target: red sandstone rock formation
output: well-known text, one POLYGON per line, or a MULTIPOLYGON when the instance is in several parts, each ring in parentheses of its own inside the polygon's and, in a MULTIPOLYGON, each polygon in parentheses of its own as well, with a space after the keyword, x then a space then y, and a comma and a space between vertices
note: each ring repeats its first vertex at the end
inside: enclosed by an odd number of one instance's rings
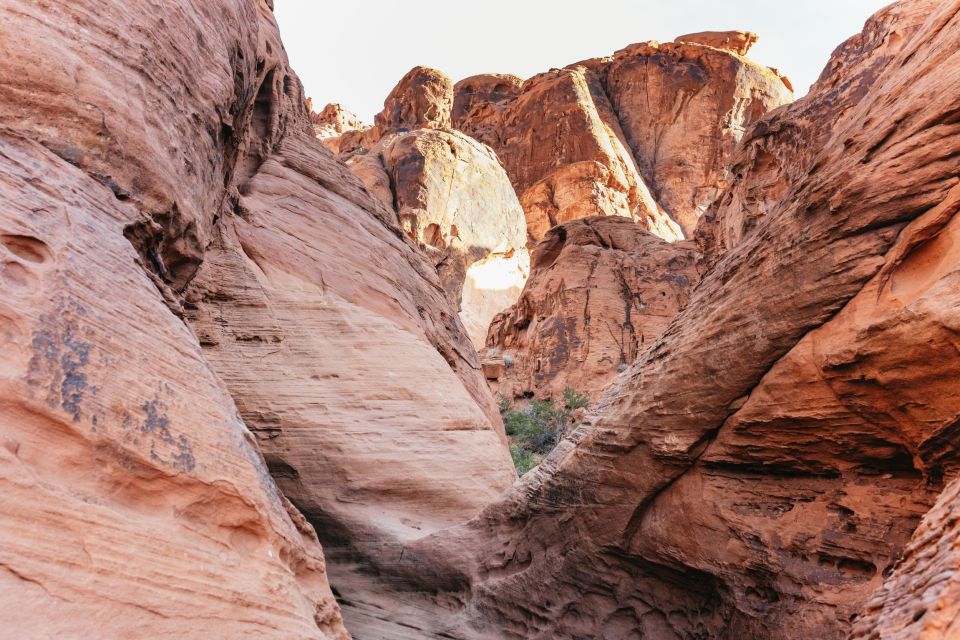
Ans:
POLYGON ((4 637, 111 638, 192 636, 279 638, 347 638, 325 574, 323 554, 311 527, 278 491, 224 383, 215 375, 194 333, 181 321, 180 293, 196 273, 207 244, 218 235, 222 203, 259 168, 264 147, 288 128, 308 127, 301 87, 286 65, 273 17, 263 2, 182 2, 165 11, 143 2, 5 3, 0 10, 0 121, 0 187, 5 205, 0 213, 0 332, 4 354, 0 370, 0 599, 4 637))
POLYGON ((699 277, 696 268, 698 255, 690 242, 672 244, 658 238, 631 221, 621 217, 593 217, 562 224, 549 231, 532 254, 531 275, 521 297, 514 306, 494 318, 487 339, 487 348, 512 363, 497 375, 495 389, 509 399, 533 396, 559 398, 567 386, 596 398, 604 387, 655 341, 686 302, 699 277))
POLYGON ((0 182, 11 203, 0 216, 0 331, 8 357, 0 368, 3 505, 0 525, 4 626, 22 637, 129 637, 198 634, 227 637, 348 638, 328 585, 324 558, 313 529, 277 490, 268 469, 341 555, 353 560, 371 550, 363 541, 399 542, 468 518, 515 480, 500 422, 475 354, 433 268, 383 207, 316 141, 299 82, 288 68, 268 4, 225 0, 216 4, 183 2, 170 14, 130 3, 89 5, 6 7, 1 21, 4 38, 0 182))
POLYGON ((438 71, 418 66, 406 75, 388 97, 375 127, 324 141, 332 148, 340 149, 340 156, 373 195, 395 214, 403 229, 433 260, 445 290, 455 305, 475 347, 482 348, 491 318, 517 300, 530 268, 524 213, 510 183, 495 154, 487 146, 449 127, 452 97, 451 81, 438 71))
MULTIPOLYGON (((421 595, 459 584, 466 613, 442 618, 443 599, 422 619, 444 633, 462 637, 552 638, 845 637, 855 625, 856 637, 949 637, 953 623, 954 489, 947 492, 908 545, 918 523, 956 471, 956 425, 960 414, 957 358, 958 260, 954 227, 960 206, 957 166, 960 142, 955 96, 960 94, 960 5, 915 0, 881 13, 862 37, 837 52, 853 82, 823 83, 792 114, 816 107, 834 124, 828 132, 810 138, 809 161, 768 203, 765 216, 715 263, 662 336, 608 389, 584 424, 506 497, 467 525, 436 535, 382 561, 400 576, 420 575, 421 595), (880 54, 889 58, 875 73, 862 73, 880 54)), ((783 144, 793 144, 804 122, 780 119, 783 144)), ((754 184, 757 176, 744 174, 735 179, 754 184)))
POLYGON ((708 264, 712 264, 734 247, 760 223, 793 185, 805 175, 820 148, 833 129, 823 125, 855 106, 883 70, 891 64, 903 45, 923 24, 923 20, 941 4, 935 0, 893 3, 869 19, 862 33, 852 37, 837 48, 818 80, 805 99, 773 111, 745 135, 731 158, 727 179, 731 185, 705 213, 695 235, 708 264))
POLYGON ((354 131, 362 131, 368 127, 356 116, 339 104, 327 104, 320 113, 310 113, 315 135, 320 139, 335 153, 339 153, 339 143, 343 134, 354 131))
MULTIPOLYGON (((731 156, 732 139, 777 99, 774 76, 743 61, 751 34, 691 34, 670 45, 646 44, 522 83, 501 75, 468 79, 453 98, 449 82, 431 70, 415 69, 392 94, 373 128, 348 131, 338 139, 362 184, 317 141, 298 81, 287 66, 268 2, 182 0, 162 16, 143 2, 8 6, 0 10, 0 193, 0 343, 0 610, 10 637, 348 637, 328 584, 325 560, 311 526, 277 488, 305 512, 325 542, 350 629, 363 638, 948 638, 957 634, 957 450, 960 302, 960 117, 960 2, 911 0, 890 6, 838 49, 809 97, 760 119, 731 156), (471 269, 525 240, 519 207, 489 149, 447 128, 452 104, 454 124, 517 153, 503 160, 541 242, 527 292, 491 333, 494 344, 548 352, 564 342, 575 365, 541 367, 543 389, 602 383, 611 345, 628 368, 606 390, 584 424, 503 498, 513 476, 491 396, 451 299, 466 300, 471 269), (533 118, 532 94, 573 106, 566 119, 541 108, 542 127, 575 130, 587 157, 502 135, 501 123, 533 118), (697 228, 711 268, 691 293, 670 272, 694 278, 692 248, 655 239, 627 219, 690 225, 728 180, 729 186, 697 228), (512 218, 436 199, 441 184, 465 204, 483 196, 512 218), (637 92, 653 90, 680 111, 636 109, 637 92), (603 342, 601 317, 641 337, 603 342), (719 143, 696 149, 677 132, 683 125, 719 143), (748 79, 730 92, 724 64, 748 79), (659 291, 662 305, 630 306, 659 291), (466 158, 477 174, 452 169, 466 158), (591 212, 623 215, 574 221, 591 212)), ((531 373, 519 353, 503 384, 531 373)))
POLYGON ((682 237, 680 230, 654 200, 630 153, 618 120, 597 77, 585 67, 549 71, 525 81, 519 94, 508 98, 510 91, 483 91, 479 89, 480 79, 469 79, 458 84, 455 104, 468 104, 453 124, 495 149, 527 213, 528 232, 533 244, 550 228, 567 220, 596 215, 619 215, 635 219, 649 229, 670 240, 682 237))
POLYGON ((781 76, 742 57, 756 37, 743 31, 686 35, 673 44, 641 43, 627 48, 608 58, 595 59, 535 76, 520 85, 504 76, 478 76, 461 81, 455 88, 453 125, 493 147, 502 161, 527 213, 531 239, 537 240, 551 227, 563 221, 594 215, 619 215, 634 218, 658 236, 672 240, 691 234, 700 215, 724 186, 722 179, 731 150, 746 128, 768 111, 789 101, 790 91, 781 76))

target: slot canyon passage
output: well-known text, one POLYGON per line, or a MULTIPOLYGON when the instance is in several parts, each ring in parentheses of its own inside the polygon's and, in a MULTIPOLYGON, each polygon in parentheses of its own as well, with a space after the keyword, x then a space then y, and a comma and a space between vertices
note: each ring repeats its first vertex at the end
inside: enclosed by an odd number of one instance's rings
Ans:
POLYGON ((370 125, 339 104, 313 105, 288 61, 269 0, 2 0, 0 21, 0 638, 555 639, 918 640, 960 636, 960 0, 900 0, 879 11, 837 48, 808 94, 795 100, 789 78, 747 56, 758 36, 745 31, 695 32, 668 42, 610 43, 610 51, 526 78, 495 72, 454 80, 435 68, 415 67, 401 78, 370 125))

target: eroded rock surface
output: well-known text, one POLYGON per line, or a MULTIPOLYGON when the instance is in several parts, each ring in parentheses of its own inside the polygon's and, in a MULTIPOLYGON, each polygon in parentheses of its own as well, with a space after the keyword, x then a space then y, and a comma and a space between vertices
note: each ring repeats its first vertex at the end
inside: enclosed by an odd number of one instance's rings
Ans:
POLYGON ((359 118, 339 104, 333 103, 327 105, 318 113, 310 113, 315 135, 321 140, 335 153, 339 153, 340 142, 344 134, 355 131, 362 131, 368 128, 359 118))
POLYGON ((531 276, 517 304, 497 316, 492 323, 485 347, 511 363, 496 375, 496 390, 509 399, 534 396, 559 398, 566 386, 597 398, 604 387, 655 341, 686 302, 699 277, 696 269, 698 254, 691 242, 667 243, 631 221, 621 217, 593 217, 566 223, 549 230, 532 255, 531 276))
POLYGON ((687 35, 674 43, 660 44, 653 42, 632 45, 610 57, 590 60, 529 78, 521 86, 506 76, 487 75, 465 79, 455 86, 453 125, 491 146, 500 157, 526 211, 532 240, 539 240, 550 227, 567 220, 596 215, 619 215, 633 218, 663 239, 674 240, 691 235, 701 214, 724 186, 724 171, 731 152, 744 130, 768 111, 791 100, 790 88, 776 72, 743 58, 756 36, 741 31, 687 35))
POLYGON ((515 302, 530 271, 525 216, 510 182, 495 154, 485 145, 449 127, 452 104, 452 84, 441 72, 419 66, 410 71, 390 94, 374 128, 326 141, 330 147, 340 149, 340 156, 373 196, 395 215, 402 228, 434 262, 445 290, 460 312, 460 317, 475 347, 481 349, 492 316, 515 302))
POLYGON ((184 0, 163 8, 144 2, 5 3, 0 12, 0 115, 0 187, 5 205, 0 213, 0 332, 5 353, 0 368, 0 602, 5 637, 115 637, 346 638, 315 532, 280 494, 227 389, 211 368, 193 331, 181 320, 180 294, 197 271, 208 241, 218 233, 217 217, 228 190, 256 170, 263 147, 297 117, 307 121, 300 85, 287 69, 273 17, 264 3, 241 1, 195 2, 184 0), (286 97, 262 110, 262 87, 286 97))
POLYGON ((495 150, 512 182, 527 215, 527 224, 532 244, 540 240, 548 229, 562 222, 580 217, 600 215, 618 215, 632 218, 667 239, 674 240, 682 236, 679 229, 657 204, 639 173, 615 114, 598 77, 584 67, 545 72, 524 82, 519 93, 512 97, 509 84, 500 91, 484 91, 479 79, 469 79, 458 84, 455 104, 465 105, 457 117, 458 126, 476 135, 495 150))
MULTIPOLYGON (((766 216, 713 266, 661 337, 609 386, 583 425, 503 500, 490 506, 473 522, 411 545, 391 566, 398 576, 425 575, 422 593, 437 589, 436 575, 464 585, 465 607, 447 621, 470 619, 461 636, 535 638, 845 637, 876 589, 890 577, 857 624, 856 633, 870 637, 917 637, 925 627, 936 638, 953 624, 950 575, 953 492, 949 491, 907 547, 916 526, 956 471, 957 377, 957 268, 954 226, 960 203, 956 158, 960 150, 960 129, 954 97, 960 90, 960 4, 901 2, 890 28, 907 33, 887 63, 836 95, 829 133, 812 140, 811 161, 769 206, 766 216)), ((847 49, 840 52, 851 75, 861 61, 847 49)), ((816 92, 804 99, 829 111, 831 100, 816 92)), ((796 131, 788 119, 781 130, 796 131)))
POLYGON ((770 113, 746 134, 731 157, 728 175, 730 186, 705 213, 696 232, 696 238, 702 249, 707 263, 711 265, 743 240, 786 195, 787 191, 808 172, 825 140, 831 135, 831 128, 822 124, 855 107, 885 68, 893 63, 907 40, 915 35, 927 19, 941 4, 935 0, 915 0, 894 3, 875 14, 866 23, 862 32, 848 39, 837 48, 807 97, 770 113))

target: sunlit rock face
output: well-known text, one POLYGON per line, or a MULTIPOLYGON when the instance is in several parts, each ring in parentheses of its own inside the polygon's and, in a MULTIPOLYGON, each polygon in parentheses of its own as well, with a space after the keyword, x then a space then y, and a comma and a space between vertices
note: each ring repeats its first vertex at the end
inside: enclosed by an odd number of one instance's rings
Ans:
MULTIPOLYGON (((339 153, 339 146, 343 135, 349 132, 366 130, 367 126, 356 116, 347 110, 341 104, 327 104, 318 114, 311 111, 310 117, 315 135, 319 139, 335 153, 339 153)), ((308 107, 312 107, 312 103, 308 99, 308 107)))
POLYGON ((461 132, 448 128, 452 99, 452 84, 442 73, 419 66, 405 76, 390 95, 374 127, 325 141, 340 151, 340 156, 369 191, 394 213, 401 227, 435 263, 445 291, 457 306, 474 346, 482 348, 489 323, 495 314, 516 301, 530 269, 525 216, 509 180, 492 149, 461 132))
POLYGON ((649 42, 632 45, 608 57, 588 60, 540 74, 520 83, 510 76, 492 74, 470 77, 455 84, 453 126, 491 146, 500 157, 525 209, 531 239, 537 242, 550 227, 572 219, 600 215, 617 215, 631 218, 656 235, 673 242, 691 236, 701 214, 725 186, 725 170, 731 151, 746 129, 767 112, 792 100, 789 84, 781 75, 744 57, 757 36, 744 32, 709 32, 685 36, 672 43, 649 42))
POLYGON ((515 303, 523 290, 530 272, 530 254, 526 248, 516 250, 511 254, 491 255, 474 263, 467 268, 463 286, 460 317, 473 343, 479 350, 483 349, 490 324, 495 316, 515 303))

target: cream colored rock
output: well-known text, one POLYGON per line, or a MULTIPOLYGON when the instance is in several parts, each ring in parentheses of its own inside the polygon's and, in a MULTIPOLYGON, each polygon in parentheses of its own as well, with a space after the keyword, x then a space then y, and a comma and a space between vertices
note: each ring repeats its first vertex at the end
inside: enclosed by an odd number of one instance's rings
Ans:
POLYGON ((500 254, 492 254, 470 265, 465 273, 460 306, 460 317, 473 344, 479 351, 483 349, 489 327, 495 316, 515 303, 521 294, 530 272, 530 254, 526 248, 519 248, 512 253, 500 254))
POLYGON ((359 118, 347 110, 340 104, 332 103, 326 105, 320 113, 311 113, 310 116, 315 134, 333 153, 338 153, 342 134, 354 131, 362 131, 368 128, 359 118))
POLYGON ((348 166, 383 204, 395 212, 404 230, 433 260, 445 290, 456 305, 473 344, 482 349, 490 319, 517 300, 529 271, 525 217, 510 183, 495 154, 486 146, 455 130, 420 129, 414 131, 387 135, 365 153, 358 151, 346 155, 348 166))

